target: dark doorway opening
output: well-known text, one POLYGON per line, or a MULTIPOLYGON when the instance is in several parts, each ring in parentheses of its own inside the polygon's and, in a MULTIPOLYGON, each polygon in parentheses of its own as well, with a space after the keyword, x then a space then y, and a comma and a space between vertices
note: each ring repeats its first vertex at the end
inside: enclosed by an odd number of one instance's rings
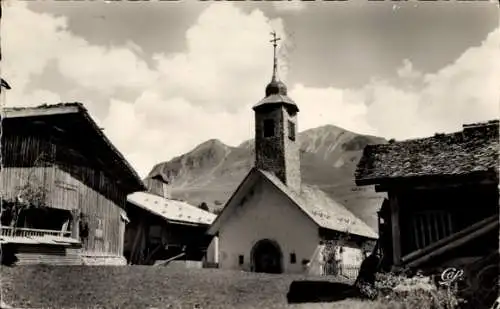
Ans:
POLYGON ((278 244, 274 241, 268 239, 264 239, 257 242, 252 249, 252 268, 254 272, 271 273, 278 274, 283 272, 282 261, 283 259, 282 252, 278 244))

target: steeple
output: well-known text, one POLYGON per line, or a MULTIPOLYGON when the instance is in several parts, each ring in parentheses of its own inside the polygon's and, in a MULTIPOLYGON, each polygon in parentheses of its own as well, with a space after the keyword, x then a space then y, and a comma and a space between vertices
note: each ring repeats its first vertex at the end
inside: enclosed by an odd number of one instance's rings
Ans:
POLYGON ((266 87, 265 92, 265 97, 257 104, 253 108, 255 115, 255 166, 260 169, 273 173, 286 185, 295 191, 299 191, 301 183, 300 166, 300 156, 299 145, 296 134, 297 130, 297 113, 299 110, 294 101, 287 96, 287 88, 285 84, 278 79, 277 42, 282 39, 277 37, 274 31, 270 34, 274 37, 271 41, 273 44, 273 71, 271 81, 266 87))

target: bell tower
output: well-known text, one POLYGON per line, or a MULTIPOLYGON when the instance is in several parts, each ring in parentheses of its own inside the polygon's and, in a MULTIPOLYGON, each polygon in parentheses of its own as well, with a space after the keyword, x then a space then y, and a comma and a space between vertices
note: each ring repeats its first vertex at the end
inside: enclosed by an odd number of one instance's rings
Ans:
POLYGON ((267 86, 265 90, 265 97, 253 107, 255 114, 255 167, 273 173, 285 184, 293 190, 299 192, 301 187, 300 156, 299 143, 297 133, 298 128, 297 115, 299 110, 294 101, 287 96, 287 88, 285 84, 279 80, 277 69, 277 53, 276 55, 277 42, 281 39, 276 37, 276 33, 272 32, 273 39, 272 40, 274 53, 273 70, 271 81, 267 86))

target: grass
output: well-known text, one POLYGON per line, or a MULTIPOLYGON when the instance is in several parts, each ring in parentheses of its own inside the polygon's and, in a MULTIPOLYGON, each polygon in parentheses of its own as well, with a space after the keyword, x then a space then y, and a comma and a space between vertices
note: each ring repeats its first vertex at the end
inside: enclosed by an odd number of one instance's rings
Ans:
POLYGON ((197 305, 201 308, 253 308, 257 309, 272 308, 330 308, 334 309, 353 308, 357 309, 400 308, 398 304, 390 305, 382 305, 372 302, 356 300, 347 300, 325 304, 305 304, 291 305, 287 304, 286 295, 292 280, 318 280, 339 281, 331 277, 313 278, 296 275, 272 275, 210 269, 174 269, 162 267, 134 266, 111 267, 49 266, 35 266, 1 267, 1 282, 4 302, 17 308, 193 308, 197 305))

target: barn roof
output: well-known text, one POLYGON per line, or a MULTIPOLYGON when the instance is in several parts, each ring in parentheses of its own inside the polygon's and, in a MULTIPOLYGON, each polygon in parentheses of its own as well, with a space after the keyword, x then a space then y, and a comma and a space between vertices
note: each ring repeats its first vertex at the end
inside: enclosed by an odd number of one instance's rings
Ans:
POLYGON ((342 205, 332 199, 325 193, 316 186, 302 185, 300 194, 294 191, 288 187, 278 178, 273 174, 263 170, 253 168, 249 173, 229 200, 221 213, 210 229, 209 233, 216 233, 223 220, 229 215, 224 213, 231 205, 234 196, 239 195, 245 195, 245 190, 250 190, 254 182, 261 177, 272 184, 296 205, 311 219, 320 227, 331 230, 342 232, 348 231, 349 233, 374 239, 378 237, 376 233, 364 222, 342 205))
POLYGON ((431 137, 403 141, 380 145, 370 145, 366 146, 355 173, 356 185, 367 185, 379 183, 384 180, 420 177, 453 176, 465 175, 486 172, 498 173, 499 143, 499 120, 493 120, 485 123, 464 125, 462 131, 449 134, 437 134, 431 137))
POLYGON ((200 225, 210 225, 215 219, 216 215, 185 202, 166 198, 146 192, 137 192, 130 194, 127 198, 128 202, 151 213, 161 217, 170 222, 186 223, 200 225))
POLYGON ((112 176, 112 179, 130 192, 145 190, 142 180, 124 157, 105 135, 92 118, 82 103, 62 103, 53 105, 43 105, 35 107, 11 107, 3 109, 3 117, 4 135, 16 135, 25 133, 49 136, 52 139, 63 139, 65 144, 80 150, 87 160, 88 159, 112 176))

